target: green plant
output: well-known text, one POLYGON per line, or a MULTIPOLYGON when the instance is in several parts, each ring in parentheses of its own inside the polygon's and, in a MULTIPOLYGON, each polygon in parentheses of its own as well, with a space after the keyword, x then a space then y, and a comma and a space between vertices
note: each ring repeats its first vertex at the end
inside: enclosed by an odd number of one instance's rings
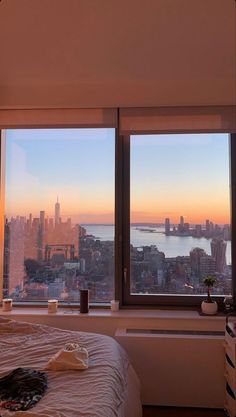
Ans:
POLYGON ((207 300, 205 300, 209 303, 212 303, 213 302, 211 298, 211 294, 210 290, 214 285, 216 283, 216 279, 215 277, 211 275, 207 275, 204 279, 203 282, 204 284, 207 288, 207 300))

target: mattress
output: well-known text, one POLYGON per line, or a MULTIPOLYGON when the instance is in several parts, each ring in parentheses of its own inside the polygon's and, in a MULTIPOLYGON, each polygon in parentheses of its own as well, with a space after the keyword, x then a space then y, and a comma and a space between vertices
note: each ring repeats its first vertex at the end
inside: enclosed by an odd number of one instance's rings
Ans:
POLYGON ((120 417, 140 417, 142 413, 141 409, 139 381, 126 353, 123 349, 113 338, 104 335, 82 332, 57 329, 47 326, 15 321, 0 317, 0 377, 4 376, 17 367, 29 368, 43 371, 48 360, 68 343, 75 342, 88 349, 89 361, 89 368, 84 370, 47 371, 48 379, 48 388, 42 399, 31 409, 27 411, 10 412, 0 407, 0 413, 2 417, 8 416, 21 417, 120 417))

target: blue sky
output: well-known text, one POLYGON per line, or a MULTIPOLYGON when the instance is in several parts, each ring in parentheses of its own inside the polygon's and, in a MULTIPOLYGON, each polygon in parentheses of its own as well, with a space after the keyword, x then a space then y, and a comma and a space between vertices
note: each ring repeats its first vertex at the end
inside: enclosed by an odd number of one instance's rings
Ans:
MULTIPOLYGON (((144 212, 149 208, 149 218, 156 212, 160 218, 171 217, 175 223, 181 215, 185 216, 186 221, 201 223, 207 218, 215 222, 229 222, 229 143, 227 134, 187 134, 183 135, 159 135, 131 136, 131 210, 135 213, 139 210, 139 217, 145 217, 144 212)), ((136 222, 136 214, 132 220, 136 222)))
POLYGON ((37 130, 8 130, 6 136, 6 167, 6 212, 13 214, 28 214, 31 210, 35 216, 39 210, 45 209, 48 215, 53 215, 54 205, 58 194, 63 216, 77 216, 79 212, 90 215, 96 212, 102 217, 108 213, 113 217, 114 205, 114 160, 115 156, 114 129, 39 129, 37 130))

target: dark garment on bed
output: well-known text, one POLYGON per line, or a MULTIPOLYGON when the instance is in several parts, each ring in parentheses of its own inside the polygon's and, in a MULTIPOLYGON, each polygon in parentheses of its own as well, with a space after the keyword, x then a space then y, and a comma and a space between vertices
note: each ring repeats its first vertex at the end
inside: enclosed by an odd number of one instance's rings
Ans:
POLYGON ((11 373, 0 379, 0 407, 6 408, 12 411, 21 410, 27 410, 35 405, 42 397, 44 393, 47 388, 47 375, 43 372, 41 372, 26 368, 17 368, 11 372, 11 373))

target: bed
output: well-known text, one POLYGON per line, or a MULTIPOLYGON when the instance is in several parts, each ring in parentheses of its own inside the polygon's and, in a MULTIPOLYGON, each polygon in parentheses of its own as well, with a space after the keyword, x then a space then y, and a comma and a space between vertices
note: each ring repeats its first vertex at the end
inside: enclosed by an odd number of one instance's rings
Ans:
POLYGON ((104 335, 58 329, 47 326, 15 321, 0 317, 0 377, 4 376, 14 369, 19 367, 37 370, 44 370, 46 364, 51 357, 67 343, 76 342, 87 349, 89 357, 89 367, 85 370, 46 371, 48 376, 48 388, 42 399, 32 408, 27 411, 10 412, 0 407, 0 416, 31 417, 141 417, 142 413, 140 398, 140 392, 139 381, 126 353, 122 348, 113 338, 104 335))

